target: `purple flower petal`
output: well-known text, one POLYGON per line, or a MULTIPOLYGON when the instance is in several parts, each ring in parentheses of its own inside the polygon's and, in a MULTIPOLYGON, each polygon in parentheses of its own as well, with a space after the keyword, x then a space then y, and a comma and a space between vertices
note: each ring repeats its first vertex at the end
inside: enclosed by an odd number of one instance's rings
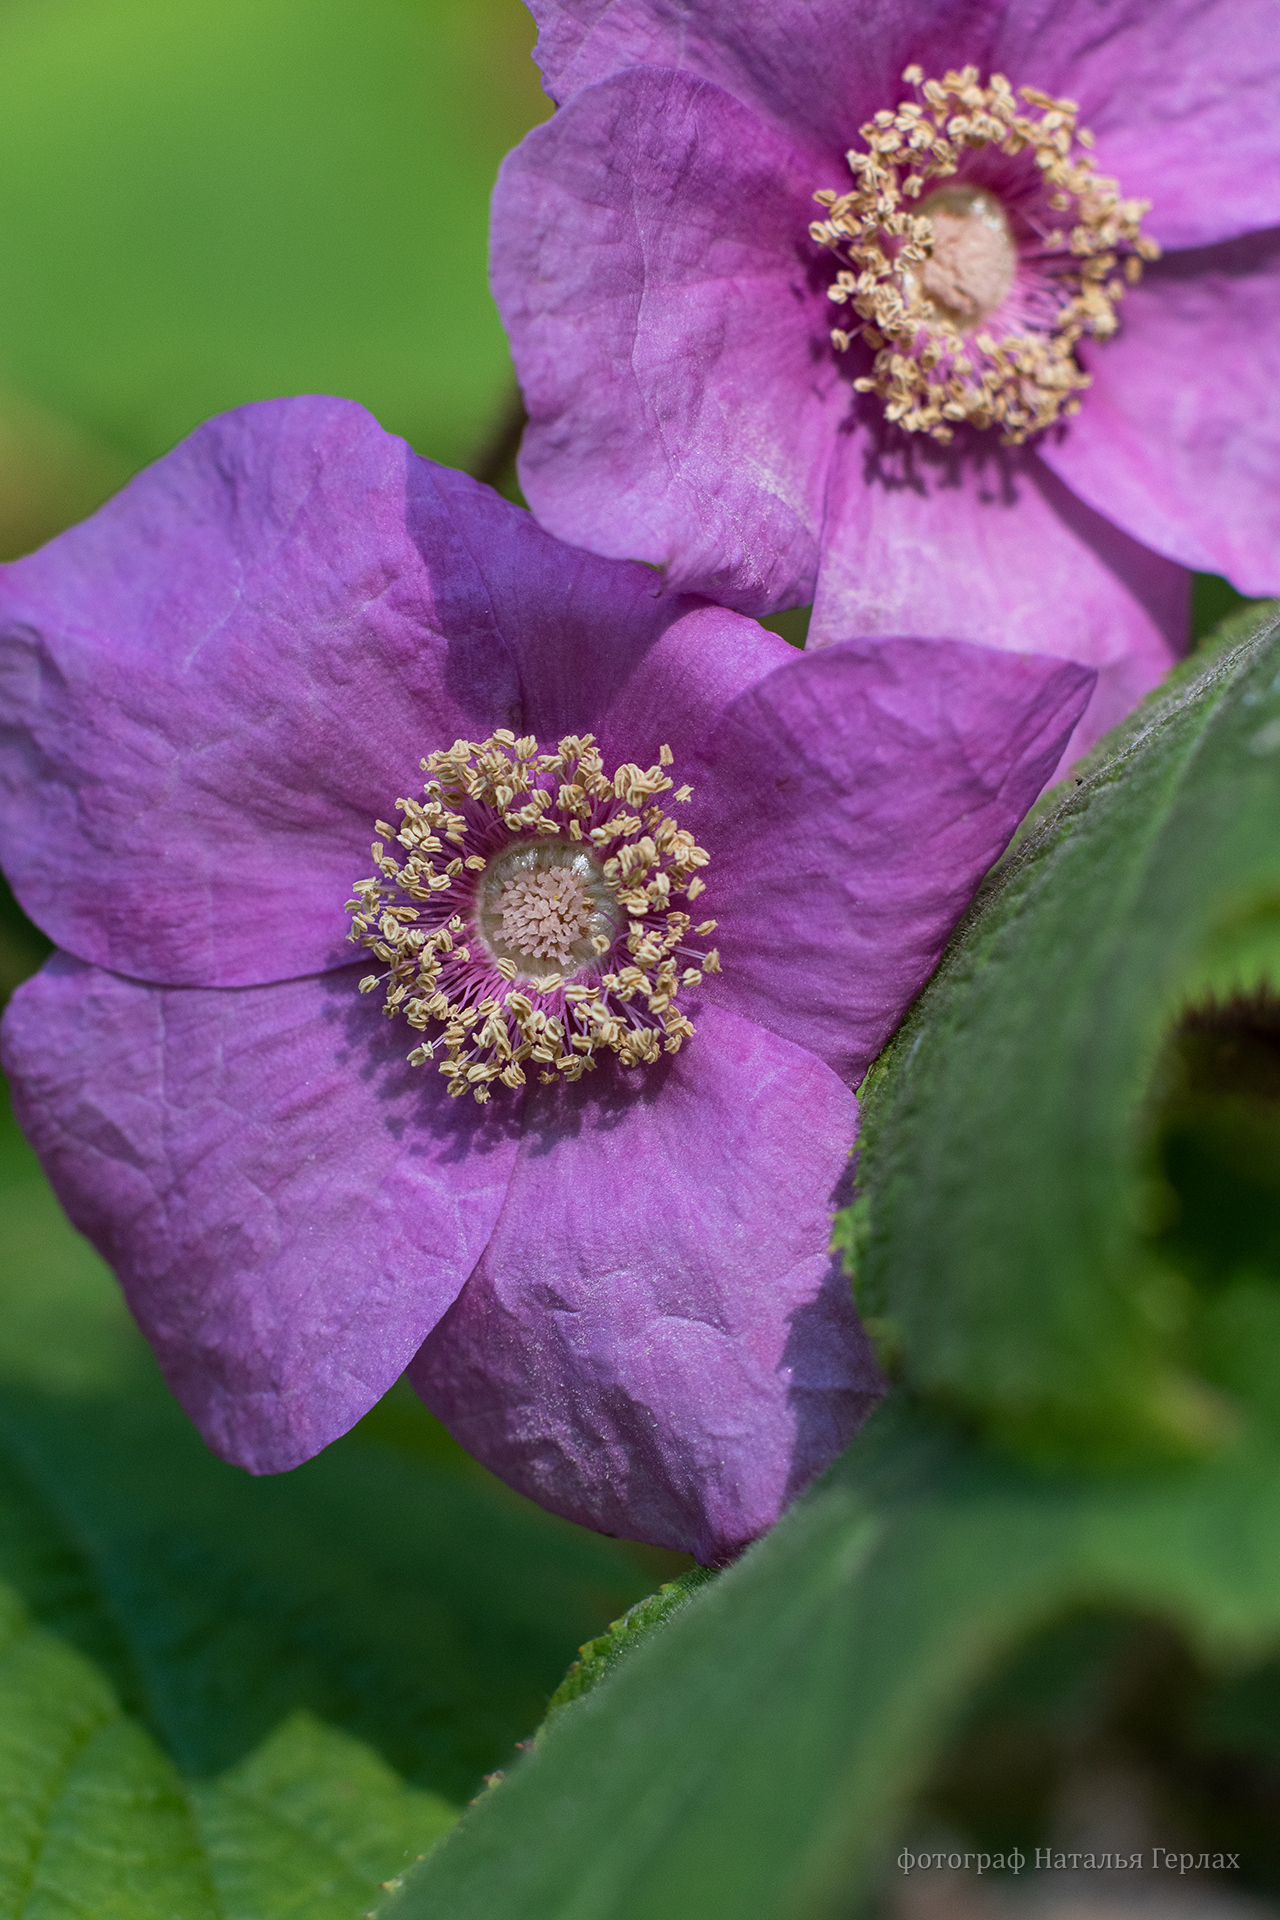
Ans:
MULTIPOLYGON (((1009 5, 993 47, 992 60, 1018 87, 1028 82, 1079 101, 1082 125, 1096 135, 1099 168, 1119 179, 1123 194, 1152 201, 1146 228, 1166 247, 1199 246, 1280 222, 1280 129, 1275 108, 1280 75, 1280 39, 1273 0, 1106 0, 1034 0, 1034 4, 1009 5)), ((933 0, 942 13, 947 0, 933 0)))
POLYGON ((388 1388, 460 1289, 493 1230, 515 1160, 517 1104, 487 1121, 470 1102, 449 1101, 441 1077, 404 1066, 405 1039, 356 996, 354 971, 240 991, 157 990, 57 956, 13 998, 3 1024, 5 1068, 13 1075, 17 1113, 71 1218, 113 1266, 174 1391, 215 1452, 258 1473, 290 1468, 348 1429, 388 1388))
POLYGON ((1061 442, 1047 441, 1043 458, 1075 492, 1151 547, 1192 567, 1226 574, 1245 594, 1266 595, 1280 590, 1280 359, 1276 321, 1280 298, 1280 229, 1201 251, 1171 254, 1155 264, 1122 304, 1123 325, 1115 341, 1085 354, 1093 380, 1084 409, 1061 442))
POLYGON ((536 57, 556 101, 631 67, 674 67, 715 82, 783 131, 841 154, 874 111, 898 104, 904 65, 915 60, 932 76, 973 63, 985 80, 992 71, 1080 102, 1083 124, 1097 135, 1103 169, 1119 175, 1124 193, 1153 200, 1152 230, 1165 245, 1193 246, 1273 224, 1280 218, 1280 174, 1275 107, 1280 51, 1272 0, 1109 0, 1022 0, 1022 4, 945 0, 861 0, 852 12, 846 0, 531 0, 540 31, 536 57))
POLYGON ((829 303, 811 286, 810 190, 837 170, 789 145, 728 96, 685 75, 646 73, 625 75, 578 98, 527 139, 504 165, 494 201, 491 270, 530 414, 520 465, 521 482, 541 521, 563 538, 620 558, 636 557, 662 569, 666 580, 756 614, 811 598, 825 467, 849 393, 828 345, 829 303))
POLYGON ((1069 751, 1078 754, 1141 699, 1186 646, 1189 578, 1071 496, 1034 454, 998 448, 992 436, 971 436, 949 449, 884 428, 877 401, 856 403, 825 339, 829 316, 796 251, 794 237, 807 215, 805 161, 713 87, 680 74, 628 73, 577 96, 508 160, 495 202, 494 277, 532 413, 520 471, 538 516, 562 536, 610 553, 637 552, 662 568, 671 585, 697 588, 757 613, 806 598, 813 580, 811 541, 821 524, 821 568, 811 641, 915 631, 1076 658, 1101 669, 1093 708, 1069 751), (782 500, 796 503, 797 517, 778 528, 782 500))
POLYGON ((89 520, 0 577, 0 790, 5 794, 1 856, 26 910, 60 944, 85 959, 165 983, 232 984, 286 978, 347 961, 342 908, 353 880, 367 869, 373 819, 401 793, 425 751, 479 725, 487 730, 515 695, 514 673, 491 619, 484 583, 433 484, 433 470, 353 403, 307 398, 248 407, 209 423, 89 520))
POLYGON ((982 875, 997 857, 1052 771, 1093 686, 1093 672, 1070 663, 954 643, 890 639, 877 643, 844 643, 777 669, 730 708, 711 745, 705 779, 696 774, 690 821, 712 853, 706 897, 724 970, 706 982, 707 995, 818 1055, 855 1086, 930 973, 982 875))
POLYGON ((585 1085, 576 1100, 550 1090, 530 1096, 519 1157, 492 1242, 461 1296, 414 1361, 409 1375, 428 1405, 472 1452, 510 1484, 557 1512, 598 1529, 691 1551, 706 1562, 727 1557, 770 1524, 788 1501, 837 1454, 883 1390, 842 1273, 829 1252, 831 1194, 846 1169, 857 1105, 840 1081, 810 1055, 720 1009, 706 1007, 688 1047, 633 1088, 620 1075, 585 1085))
POLYGON ((870 431, 844 438, 828 496, 827 534, 809 644, 908 631, 945 635, 1003 649, 1050 654, 1096 665, 1100 677, 1093 701, 1069 747, 1069 760, 1087 748, 1150 689, 1185 648, 1189 617, 1189 576, 1183 568, 1141 546, 1074 496, 1034 453, 969 443, 942 450, 920 436, 902 437, 881 456, 870 431))
POLYGON ((677 756, 676 774, 734 699, 795 654, 785 641, 736 613, 666 591, 650 567, 623 567, 561 543, 490 490, 436 468, 435 483, 452 505, 478 563, 485 560, 491 615, 511 657, 519 693, 508 723, 551 743, 567 733, 593 732, 610 769, 624 762, 652 762, 665 741, 677 756))
MULTIPOLYGON (((455 739, 524 723, 521 679, 532 711, 550 712, 557 688, 608 685, 613 699, 648 648, 689 606, 662 592, 652 573, 565 550, 520 510, 465 477, 421 460, 350 402, 306 400, 249 407, 210 423, 85 524, 0 574, 0 856, 26 909, 59 944, 86 960, 162 984, 243 985, 349 963, 343 903, 368 864, 374 822, 420 782, 420 758, 455 739)), ((765 669, 751 661, 767 637, 738 623, 739 661, 720 648, 730 693, 765 669)), ((593 716, 578 700, 579 726, 593 716)))

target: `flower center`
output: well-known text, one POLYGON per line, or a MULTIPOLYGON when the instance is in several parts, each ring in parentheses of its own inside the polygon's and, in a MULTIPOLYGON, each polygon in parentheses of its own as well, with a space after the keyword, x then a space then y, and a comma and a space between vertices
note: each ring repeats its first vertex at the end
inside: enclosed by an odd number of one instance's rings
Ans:
POLYGON ((919 288, 922 305, 928 304, 934 324, 970 331, 1001 307, 1012 287, 1018 256, 1001 202, 985 189, 945 188, 928 195, 920 204, 919 213, 931 221, 932 245, 930 256, 913 272, 904 270, 904 284, 919 288))
POLYGON ((817 192, 827 218, 812 223, 810 234, 842 262, 828 297, 849 312, 849 324, 833 328, 832 340, 842 352, 859 336, 875 353, 872 372, 853 381, 856 389, 880 396, 888 419, 946 442, 961 422, 981 429, 998 425, 1005 443, 1019 443, 1080 407, 1079 393, 1090 384, 1074 353, 1083 335, 1105 338, 1117 329, 1116 304, 1160 250, 1139 228, 1150 202, 1121 199, 1116 181, 1098 173, 1088 152, 1093 136, 1076 126, 1077 104, 1024 86, 1021 107, 1007 79, 995 73, 984 88, 974 66, 930 81, 913 65, 902 76, 917 98, 879 112, 859 130, 865 148, 846 155, 856 183, 851 193, 817 192))
POLYGON ((492 959, 511 961, 517 974, 536 985, 553 972, 571 972, 594 959, 593 937, 604 936, 611 945, 619 927, 616 895, 597 856, 572 842, 532 842, 517 840, 490 861, 481 882, 475 924, 492 959))
MULTIPOLYGON (((524 1084, 529 1061, 548 1084, 559 1074, 574 1081, 611 1051, 627 1066, 646 1064, 678 1049, 695 1032, 677 997, 720 967, 717 951, 689 944, 714 932, 714 919, 696 925, 677 901, 693 902, 702 891, 706 852, 654 799, 673 788, 669 747, 648 770, 629 763, 607 776, 591 735, 567 736, 549 751, 504 729, 480 743, 461 741, 424 759, 423 800, 398 799, 403 826, 377 821, 372 854, 378 873, 354 886, 351 939, 372 953, 385 969, 360 980, 361 993, 385 985, 384 1011, 420 1030, 440 1029, 407 1056, 416 1065, 435 1057, 455 1096, 469 1091, 483 1103, 494 1080, 513 1088, 524 1084), (385 844, 393 839, 404 854, 399 862, 385 844)), ((686 785, 672 795, 678 805, 692 797, 686 785)))

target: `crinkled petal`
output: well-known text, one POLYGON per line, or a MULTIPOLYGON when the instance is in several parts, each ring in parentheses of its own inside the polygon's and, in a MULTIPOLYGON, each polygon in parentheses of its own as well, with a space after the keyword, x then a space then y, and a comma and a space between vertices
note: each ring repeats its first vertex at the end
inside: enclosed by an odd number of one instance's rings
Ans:
POLYGON ((511 659, 519 691, 507 724, 549 743, 568 733, 593 732, 610 770, 624 762, 652 763, 663 743, 670 744, 681 766, 717 724, 726 706, 795 653, 787 643, 746 617, 688 596, 667 593, 651 567, 620 565, 566 545, 545 532, 531 516, 463 477, 436 470, 441 493, 458 490, 456 522, 478 562, 501 549, 502 565, 489 564, 487 584, 492 612, 511 659))
POLYGON ((857 1104, 838 1078, 809 1054, 722 1010, 705 1007, 694 1039, 659 1068, 531 1094, 519 1158, 493 1239, 461 1296, 413 1362, 409 1375, 425 1400, 469 1450, 513 1486, 554 1510, 596 1529, 688 1550, 707 1563, 725 1558, 772 1523, 790 1499, 835 1456, 883 1390, 839 1265, 829 1253, 832 1195, 846 1168, 857 1104))
POLYGON ((839 644, 779 668, 731 707, 711 744, 707 777, 694 787, 708 799, 695 824, 712 856, 704 898, 724 970, 707 978, 707 994, 818 1055, 855 1086, 928 976, 983 874, 999 855, 1052 771, 1093 687, 1093 672, 1072 663, 944 641, 888 640, 839 644))
POLYGON ((404 1029, 389 1029, 370 1000, 357 997, 353 971, 235 991, 154 988, 57 956, 15 995, 3 1022, 4 1057, 19 1118, 72 1220, 113 1266, 174 1391, 215 1452, 256 1472, 281 1471, 309 1457, 350 1427, 387 1389, 460 1290, 499 1216, 516 1152, 515 1106, 491 1120, 470 1101, 449 1101, 440 1075, 406 1067, 404 1029))
POLYGON ((491 615, 484 583, 434 482, 438 473, 351 402, 309 398, 250 406, 208 423, 92 518, 0 575, 0 856, 28 913, 61 945, 85 959, 163 983, 222 985, 286 978, 345 962, 343 901, 368 866, 373 820, 409 787, 423 752, 478 728, 489 731, 515 698, 514 673, 491 615))
POLYGON ((790 135, 843 154, 866 119, 903 98, 901 73, 913 61, 934 77, 968 64, 1004 73, 1016 88, 1029 84, 1080 102, 1082 123, 1096 133, 1102 170, 1118 174, 1125 194, 1153 200, 1152 230, 1167 245, 1198 245, 1274 224, 1280 216, 1280 140, 1274 107, 1280 59, 1272 0, 1087 0, 970 0, 962 8, 952 0, 862 0, 852 9, 846 0, 531 0, 540 31, 536 57, 557 102, 620 71, 641 66, 676 68, 712 80, 790 135))
POLYGON ((1128 712, 1185 649, 1188 633, 1190 576, 1184 568, 1140 545, 1079 499, 1031 452, 996 447, 983 435, 941 449, 921 435, 896 435, 874 422, 843 439, 828 498, 822 561, 808 644, 910 632, 968 640, 992 647, 1070 658, 1098 669, 1098 687, 1067 752, 1069 763, 1128 712))
POLYGON ((530 0, 540 30, 535 54, 549 92, 558 103, 614 74, 641 66, 674 68, 714 81, 764 117, 841 154, 852 142, 860 125, 881 106, 896 103, 902 92, 901 72, 911 59, 942 60, 947 67, 980 60, 991 46, 1005 8, 994 0, 969 0, 958 34, 955 0, 905 7, 897 0, 860 0, 855 10, 844 0, 530 0), (941 51, 963 45, 974 52, 941 51))
MULTIPOLYGON (((422 756, 457 739, 541 722, 567 684, 617 700, 637 661, 691 605, 663 591, 652 570, 566 549, 521 510, 464 476, 421 460, 351 403, 309 400, 250 407, 209 424, 89 521, 0 575, 0 855, 29 914, 82 959, 163 984, 236 985, 266 982, 349 962, 343 905, 355 880, 369 871, 374 821, 420 785, 422 756)), ((763 635, 736 622, 743 660, 723 670, 732 693, 751 681, 763 635)), ((592 726, 591 700, 577 700, 575 725, 592 726)))
POLYGON ((659 567, 667 581, 755 614, 803 602, 812 594, 823 483, 836 427, 849 397, 828 342, 830 319, 807 232, 817 165, 722 91, 685 75, 650 72, 623 75, 583 94, 532 133, 504 165, 494 200, 491 275, 531 417, 519 465, 522 485, 541 522, 568 541, 659 567))
POLYGON ((1046 441, 1043 459, 1075 492, 1147 545, 1194 568, 1226 574, 1245 594, 1266 595, 1280 591, 1280 344, 1275 317, 1280 306, 1280 228, 1219 246, 1165 256, 1123 301, 1121 329, 1114 340, 1085 353, 1093 381, 1080 415, 1060 442, 1046 441))

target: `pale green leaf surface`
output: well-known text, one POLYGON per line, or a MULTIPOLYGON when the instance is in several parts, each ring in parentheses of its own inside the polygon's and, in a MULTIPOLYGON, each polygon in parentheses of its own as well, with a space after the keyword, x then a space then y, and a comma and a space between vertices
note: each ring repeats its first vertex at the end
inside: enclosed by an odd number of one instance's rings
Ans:
POLYGON ((69 1920, 74 1914, 104 1920, 218 1920, 219 1907, 194 1822, 174 1770, 139 1725, 124 1716, 98 1671, 57 1637, 32 1625, 10 1589, 0 1586, 0 1914, 11 1920, 69 1920))
POLYGON ((867 1088, 854 1241, 857 1295, 909 1381, 1033 1449, 1112 1455, 1226 1443, 1239 1424, 1240 1410, 1204 1384, 1193 1363, 1195 1303, 1185 1276, 1160 1257, 1151 1240, 1165 1198, 1151 1162, 1150 1099, 1169 1031, 1188 1005, 1280 983, 1280 638, 1254 614, 1240 618, 1255 631, 1196 660, 1112 737, 996 874, 867 1088))
POLYGON ((1079 1602, 1161 1611, 1180 1623, 1209 1658, 1251 1658, 1280 1638, 1280 1457, 1241 1450, 1218 1462, 1099 1477, 1046 1472, 985 1450, 896 1400, 876 1416, 838 1465, 763 1542, 684 1605, 540 1739, 379 1912, 384 1920, 652 1920, 815 1920, 854 1912, 881 1872, 900 1811, 975 1681, 1028 1629, 1079 1602))
POLYGON ((251 1755, 213 1782, 193 1781, 188 1791, 227 1920, 342 1920, 364 1911, 385 1880, 423 1855, 452 1824, 457 1810, 439 1797, 410 1788, 365 1745, 300 1711, 291 1717, 251 1755))
POLYGON ((452 1822, 455 1810, 439 1797, 409 1788, 366 1747, 306 1715, 296 1714, 248 1758, 217 1779, 186 1782, 143 1727, 122 1711, 98 1670, 56 1636, 29 1623, 9 1588, 0 1586, 0 1912, 10 1920, 265 1920, 355 1920, 395 1870, 421 1856, 452 1822))

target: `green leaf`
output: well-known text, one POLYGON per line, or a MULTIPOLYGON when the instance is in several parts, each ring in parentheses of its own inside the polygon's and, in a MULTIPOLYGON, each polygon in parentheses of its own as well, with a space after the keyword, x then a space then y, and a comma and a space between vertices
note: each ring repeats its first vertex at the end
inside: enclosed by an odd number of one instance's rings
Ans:
POLYGON ((141 1728, 125 1717, 95 1669, 52 1635, 33 1628, 12 1594, 0 1586, 0 1802, 6 1813, 0 1829, 0 1914, 34 1920, 87 1912, 102 1920, 167 1920, 176 1912, 186 1920, 221 1920, 194 1823, 173 1768, 141 1728))
MULTIPOLYGON (((51 438, 38 457, 61 472, 58 436, 81 435, 103 491, 214 412, 252 399, 313 390, 352 396, 433 457, 464 464, 482 449, 511 384, 509 360, 486 280, 487 200, 501 154, 550 110, 530 60, 533 26, 516 0, 220 0, 61 0, 0 9, 0 246, 0 380, 14 390, 20 439, 33 408, 51 417, 51 438)), ((0 405, 0 510, 4 506, 5 408, 0 405)))
POLYGON ((355 1920, 394 1869, 423 1855, 456 1816, 448 1802, 407 1787, 362 1744, 298 1713, 240 1764, 215 1780, 184 1782, 170 1759, 137 1721, 124 1713, 97 1669, 59 1638, 32 1625, 10 1591, 0 1585, 0 1802, 6 1813, 0 1833, 0 1914, 34 1920, 89 1913, 102 1920, 287 1920, 355 1920))
POLYGON ((453 1823, 457 1810, 440 1797, 411 1789, 365 1745, 300 1710, 243 1761, 212 1782, 194 1781, 188 1790, 224 1914, 231 1920, 342 1920, 362 1912, 390 1873, 421 1858, 453 1823))
POLYGON ((1170 1035, 1189 1007, 1250 994, 1280 979, 1280 641, 1274 621, 1258 631, 1256 611, 1152 698, 1094 757, 998 870, 866 1090, 858 1214, 851 1228, 858 1297, 905 1380, 1014 1443, 1042 1452, 1114 1457, 1226 1444, 1248 1413, 1206 1378, 1196 1356, 1198 1308, 1193 1285, 1157 1242, 1170 1197, 1155 1147, 1170 1035))
POLYGON ((1251 1659, 1280 1639, 1280 1454, 1242 1449, 1219 1461, 1097 1476, 1043 1470, 988 1449, 894 1396, 829 1474, 759 1545, 697 1593, 546 1733, 384 1906, 379 1920, 633 1920, 822 1920, 856 1911, 882 1875, 902 1811, 974 1686, 1030 1629, 1075 1603, 1160 1612, 1182 1626, 1208 1661, 1251 1659))
POLYGON ((601 1630, 681 1561, 595 1537, 541 1512, 476 1468, 408 1393, 396 1393, 326 1455, 291 1474, 259 1481, 214 1459, 169 1397, 102 1264, 67 1225, 8 1116, 0 1133, 0 1805, 0 1920, 93 1914, 95 1920, 357 1920, 408 1862, 429 1850, 460 1804, 535 1726, 576 1644, 601 1630))
POLYGON ((675 1581, 668 1582, 627 1611, 620 1619, 611 1623, 605 1633, 584 1644, 549 1703, 542 1730, 571 1703, 582 1698, 669 1619, 701 1587, 716 1576, 710 1568, 694 1567, 675 1581))

